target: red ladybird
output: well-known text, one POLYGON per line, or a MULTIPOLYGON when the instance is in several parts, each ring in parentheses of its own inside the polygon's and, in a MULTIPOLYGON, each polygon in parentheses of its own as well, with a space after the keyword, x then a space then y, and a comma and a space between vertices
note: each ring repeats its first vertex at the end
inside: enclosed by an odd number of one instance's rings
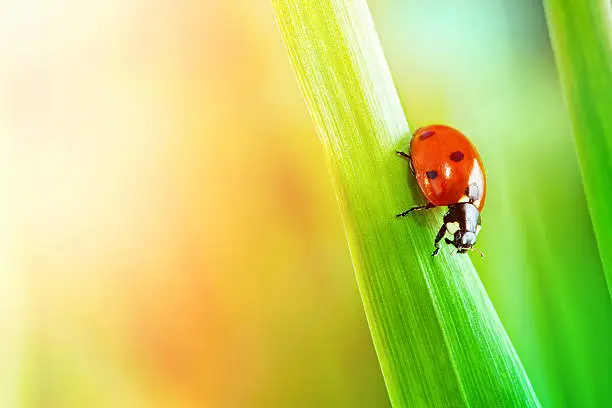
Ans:
POLYGON ((438 206, 448 206, 448 212, 444 215, 443 224, 435 239, 433 256, 438 254, 440 247, 439 243, 447 232, 453 235, 453 239, 445 239, 446 243, 455 246, 460 254, 472 249, 481 227, 480 212, 484 205, 486 194, 486 176, 480 156, 473 144, 459 130, 443 125, 432 125, 416 130, 410 144, 410 155, 403 152, 396 152, 410 161, 412 171, 423 194, 428 201, 427 205, 414 207, 398 215, 400 218, 415 210, 434 208, 438 206))

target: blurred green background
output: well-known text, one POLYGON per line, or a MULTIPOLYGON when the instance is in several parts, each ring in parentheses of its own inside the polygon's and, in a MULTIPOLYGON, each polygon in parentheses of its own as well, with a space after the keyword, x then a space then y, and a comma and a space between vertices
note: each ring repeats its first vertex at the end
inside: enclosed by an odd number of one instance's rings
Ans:
MULTIPOLYGON (((324 157, 295 81, 268 2, 259 0, 224 2, 116 0, 97 2, 9 0, 2 14, 4 25, 0 134, 2 202, 0 238, 0 328, 0 407, 383 407, 389 404, 361 305, 324 157)), ((612 311, 582 188, 572 139, 540 1, 381 0, 368 2, 411 127, 441 122, 458 127, 479 146, 488 174, 488 195, 479 245, 488 257, 473 261, 544 406, 612 406, 612 347, 612 311)))

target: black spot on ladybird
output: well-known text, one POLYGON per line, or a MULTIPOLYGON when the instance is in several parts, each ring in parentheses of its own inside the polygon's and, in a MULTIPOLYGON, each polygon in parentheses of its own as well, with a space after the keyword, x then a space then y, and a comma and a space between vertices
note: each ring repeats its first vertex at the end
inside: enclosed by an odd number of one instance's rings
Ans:
POLYGON ((420 134, 419 138, 422 140, 425 140, 435 135, 435 131, 431 130, 427 130, 420 134))
POLYGON ((438 174, 435 170, 431 170, 426 172, 426 176, 430 179, 435 179, 438 175, 438 174))
POLYGON ((464 158, 464 154, 460 151, 455 151, 450 154, 450 159, 455 162, 459 162, 463 160, 464 158))

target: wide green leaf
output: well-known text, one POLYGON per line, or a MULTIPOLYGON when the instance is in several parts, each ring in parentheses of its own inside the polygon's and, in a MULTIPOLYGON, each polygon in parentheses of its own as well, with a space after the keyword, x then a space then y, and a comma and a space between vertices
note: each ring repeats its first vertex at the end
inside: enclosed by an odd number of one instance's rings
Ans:
POLYGON ((469 258, 465 256, 452 256, 444 249, 439 257, 431 258, 432 242, 441 221, 441 209, 396 220, 393 215, 425 200, 407 180, 408 164, 393 153, 396 148, 406 148, 410 132, 366 4, 364 0, 272 0, 276 17, 300 86, 328 158, 359 286, 371 331, 391 400, 394 406, 539 406, 529 381, 469 258))

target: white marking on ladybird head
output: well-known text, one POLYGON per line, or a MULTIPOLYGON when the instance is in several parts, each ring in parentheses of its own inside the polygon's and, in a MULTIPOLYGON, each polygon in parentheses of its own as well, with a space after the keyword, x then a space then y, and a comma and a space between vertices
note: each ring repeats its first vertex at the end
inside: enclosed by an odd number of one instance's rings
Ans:
POLYGON ((446 226, 447 232, 454 236, 455 232, 459 230, 460 226, 458 222, 450 222, 446 224, 446 226))

